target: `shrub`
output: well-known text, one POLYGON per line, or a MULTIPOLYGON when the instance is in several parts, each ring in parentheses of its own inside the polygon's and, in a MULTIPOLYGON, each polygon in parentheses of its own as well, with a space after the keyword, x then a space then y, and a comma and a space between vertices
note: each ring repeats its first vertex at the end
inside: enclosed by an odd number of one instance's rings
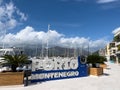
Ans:
POLYGON ((4 61, 3 65, 4 64, 10 65, 13 72, 16 72, 16 68, 21 64, 24 64, 29 62, 28 57, 25 55, 6 55, 2 56, 4 61))
POLYGON ((92 67, 96 67, 96 64, 104 64, 105 61, 107 61, 105 57, 97 55, 92 54, 94 55, 89 55, 87 58, 87 62, 88 64, 92 64, 92 67))

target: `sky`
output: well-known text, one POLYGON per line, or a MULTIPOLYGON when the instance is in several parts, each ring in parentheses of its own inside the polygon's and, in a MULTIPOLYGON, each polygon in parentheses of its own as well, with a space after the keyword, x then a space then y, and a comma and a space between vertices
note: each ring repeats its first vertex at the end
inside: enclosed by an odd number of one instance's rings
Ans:
POLYGON ((36 44, 34 45, 41 44, 46 44, 46 40, 47 42, 48 40, 49 46, 60 46, 73 48, 82 47, 86 48, 89 46, 91 49, 96 50, 101 49, 99 48, 104 48, 106 44, 112 41, 113 37, 113 32, 120 27, 120 0, 0 0, 0 44, 3 45, 3 43, 10 46, 21 44, 36 44), (49 27, 49 32, 48 29, 48 25, 49 27))

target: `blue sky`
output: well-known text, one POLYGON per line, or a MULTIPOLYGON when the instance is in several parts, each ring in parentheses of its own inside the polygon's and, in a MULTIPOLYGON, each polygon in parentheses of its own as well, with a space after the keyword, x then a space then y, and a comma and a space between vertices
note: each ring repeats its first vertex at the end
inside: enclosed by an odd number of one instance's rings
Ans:
MULTIPOLYGON (((7 28, 7 33, 6 37, 1 37, 5 43, 5 41, 9 42, 14 39, 14 43, 16 38, 20 38, 21 42, 23 38, 17 36, 22 30, 23 32, 27 29, 29 29, 28 32, 31 33, 31 31, 37 33, 37 39, 41 40, 41 38, 44 39, 44 38, 39 36, 38 33, 42 33, 47 34, 47 29, 48 24, 52 25, 50 26, 51 32, 54 37, 50 38, 57 38, 57 42, 59 40, 58 44, 63 44, 67 45, 75 43, 77 43, 77 45, 72 45, 75 46, 85 43, 90 43, 91 47, 93 47, 97 49, 104 47, 108 42, 112 40, 113 36, 112 31, 119 27, 120 25, 120 0, 0 0, 1 4, 0 7, 6 7, 7 3, 9 7, 11 3, 12 10, 11 8, 11 12, 12 11, 11 17, 4 22, 1 19, 2 24, 9 22, 12 18, 14 22, 15 23, 11 22, 6 28, 7 28), (10 38, 9 40, 7 39, 10 38), (76 41, 78 40, 79 42, 76 41)), ((30 41, 35 39, 35 37, 31 36, 33 37, 30 41)))
POLYGON ((120 13, 120 6, 119 1, 114 2, 102 3, 98 3, 97 0, 13 0, 14 4, 23 12, 28 15, 28 19, 25 23, 24 21, 24 25, 29 25, 39 30, 47 30, 47 24, 51 24, 51 29, 54 29, 58 31, 59 32, 71 37, 72 36, 89 37, 92 39, 98 39, 102 37, 108 37, 108 39, 111 39, 111 31, 120 25, 120 17, 119 19, 120 13), (119 6, 116 6, 117 5, 119 6))

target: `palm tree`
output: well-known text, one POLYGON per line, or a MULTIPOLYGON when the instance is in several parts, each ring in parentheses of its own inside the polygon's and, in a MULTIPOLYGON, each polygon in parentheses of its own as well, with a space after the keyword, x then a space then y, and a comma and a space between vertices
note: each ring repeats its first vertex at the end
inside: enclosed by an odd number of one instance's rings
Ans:
POLYGON ((4 63, 2 64, 5 64, 10 65, 13 72, 16 72, 16 68, 21 64, 29 63, 27 62, 29 61, 27 56, 25 55, 4 55, 3 57, 4 63))
POLYGON ((94 54, 93 55, 89 55, 87 58, 87 62, 88 64, 91 63, 93 67, 96 67, 96 63, 101 64, 105 64, 103 63, 107 61, 105 57, 94 54))

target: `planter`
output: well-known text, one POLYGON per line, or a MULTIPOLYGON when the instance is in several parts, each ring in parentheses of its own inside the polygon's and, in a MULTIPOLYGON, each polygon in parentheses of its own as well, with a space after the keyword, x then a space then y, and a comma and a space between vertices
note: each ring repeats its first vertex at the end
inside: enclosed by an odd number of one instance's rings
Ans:
POLYGON ((89 74, 92 75, 98 76, 103 74, 103 68, 101 67, 97 68, 89 68, 89 74))
POLYGON ((23 84, 24 76, 24 72, 2 72, 4 73, 0 73, 0 86, 11 85, 18 85, 23 84))
POLYGON ((100 68, 101 66, 104 70, 105 68, 106 70, 107 66, 106 64, 100 64, 100 68))

